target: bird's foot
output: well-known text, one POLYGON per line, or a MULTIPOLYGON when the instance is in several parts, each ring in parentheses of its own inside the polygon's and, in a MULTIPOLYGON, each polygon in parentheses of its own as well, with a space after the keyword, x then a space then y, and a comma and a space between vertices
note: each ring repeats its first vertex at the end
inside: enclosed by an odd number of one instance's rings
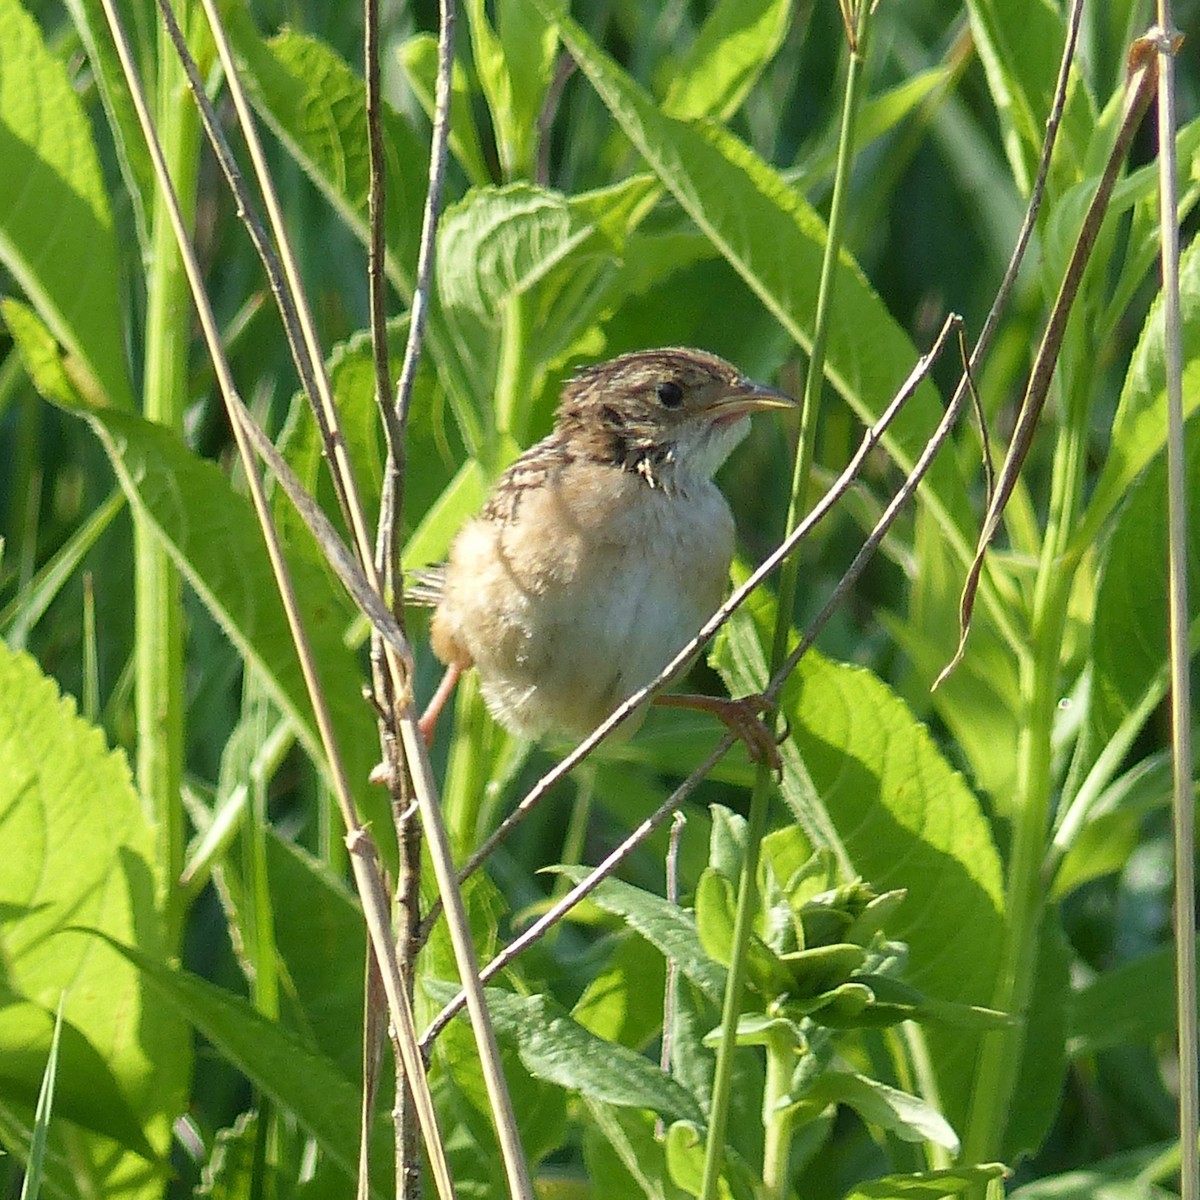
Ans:
POLYGON ((654 702, 660 706, 684 708, 710 713, 715 716, 744 743, 752 761, 769 765, 777 775, 782 773, 783 765, 778 744, 786 734, 778 735, 763 718, 762 714, 774 712, 776 707, 773 701, 760 693, 734 699, 694 694, 667 694, 656 696, 654 702))

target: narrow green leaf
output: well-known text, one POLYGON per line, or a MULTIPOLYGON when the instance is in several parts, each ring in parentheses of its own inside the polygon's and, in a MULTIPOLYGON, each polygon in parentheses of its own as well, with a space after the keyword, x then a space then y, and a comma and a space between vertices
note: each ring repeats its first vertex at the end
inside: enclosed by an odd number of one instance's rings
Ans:
MULTIPOLYGON (((279 1106, 289 1111, 348 1176, 355 1178, 358 1154, 359 1091, 326 1057, 312 1050, 301 1039, 257 1011, 247 1001, 187 972, 174 969, 108 937, 104 939, 141 972, 143 978, 174 1012, 188 1021, 236 1067, 279 1106)), ((373 1194, 387 1194, 381 1183, 372 1189, 373 1194)))
POLYGON ((535 1077, 581 1093, 589 1099, 618 1106, 648 1109, 670 1119, 702 1120, 699 1108, 690 1094, 649 1060, 638 1053, 595 1036, 569 1017, 554 1001, 545 996, 519 997, 490 988, 487 993, 489 1008, 500 1036, 515 1040, 523 1065, 535 1077))
MULTIPOLYGON (((1138 475, 1163 448, 1166 434, 1166 408, 1162 302, 1160 293, 1151 310, 1130 363, 1113 423, 1108 455, 1093 490, 1084 516, 1072 540, 1078 550, 1091 545, 1138 475)), ((1187 417, 1200 405, 1200 241, 1196 241, 1182 254, 1179 279, 1182 332, 1184 410, 1187 417)))
POLYGON ((889 1175, 868 1182, 855 1185, 845 1196, 843 1200, 940 1200, 944 1195, 956 1194, 985 1185, 989 1181, 1003 1177, 1008 1171, 1002 1163, 993 1163, 928 1172, 889 1175))
POLYGON ((54 335, 76 362, 80 381, 91 398, 129 409, 132 400, 124 354, 124 337, 115 287, 119 274, 116 242, 105 187, 89 123, 62 65, 47 50, 37 25, 16 0, 0 0, 0 163, 0 259, 15 278, 54 335))
POLYGON ((48 1133, 53 1110, 62 1023, 63 1000, 61 996, 54 1023, 51 1042, 35 1111, 33 1132, 21 1192, 21 1200, 37 1200, 40 1194, 48 1133))
MULTIPOLYGON (((325 758, 292 639, 252 508, 215 464, 193 455, 176 433, 130 414, 103 409, 88 416, 130 502, 156 529, 178 567, 246 660, 260 672, 274 702, 295 722, 302 743, 319 766, 325 758)), ((347 770, 362 811, 372 820, 377 838, 387 837, 392 827, 385 796, 366 782, 378 754, 373 715, 361 699, 361 678, 356 660, 346 650, 343 633, 354 614, 349 601, 335 589, 310 537, 285 546, 308 637, 313 648, 347 770)))
MULTIPOLYGON (((724 972, 703 948, 694 917, 685 910, 652 893, 615 879, 606 879, 590 896, 591 901, 606 911, 619 915, 667 958, 710 999, 719 1004, 724 990, 724 972)), ((577 883, 588 873, 584 868, 557 866, 556 870, 577 883)))
POLYGON ((942 1115, 924 1100, 857 1073, 827 1070, 803 1095, 804 1102, 845 1104, 855 1109, 864 1119, 908 1142, 930 1141, 954 1153, 958 1151, 959 1143, 957 1135, 942 1115))
POLYGON ((782 44, 792 18, 793 8, 789 0, 719 0, 707 17, 696 39, 682 60, 673 66, 671 82, 662 105, 664 112, 675 118, 688 119, 713 116, 725 121, 740 107, 764 68, 782 44))

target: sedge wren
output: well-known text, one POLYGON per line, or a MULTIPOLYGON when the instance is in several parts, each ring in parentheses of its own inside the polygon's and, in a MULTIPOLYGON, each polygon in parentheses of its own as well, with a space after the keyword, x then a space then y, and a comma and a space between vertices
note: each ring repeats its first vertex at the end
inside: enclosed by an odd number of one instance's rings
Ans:
MULTIPOLYGON (((582 739, 625 699, 654 679, 713 613, 725 594, 735 542, 734 517, 711 476, 748 431, 751 412, 796 405, 791 396, 748 380, 731 363, 696 349, 671 348, 627 354, 579 372, 563 389, 554 430, 515 461, 499 479, 482 512, 456 534, 446 563, 423 576, 425 598, 437 604, 431 627, 432 650, 449 668, 421 723, 427 738, 461 671, 475 665, 485 703, 498 723, 531 740, 553 733, 582 739)), ((659 702, 714 711, 746 738, 753 754, 773 756, 775 745, 762 725, 747 737, 748 702, 671 695, 659 702)))

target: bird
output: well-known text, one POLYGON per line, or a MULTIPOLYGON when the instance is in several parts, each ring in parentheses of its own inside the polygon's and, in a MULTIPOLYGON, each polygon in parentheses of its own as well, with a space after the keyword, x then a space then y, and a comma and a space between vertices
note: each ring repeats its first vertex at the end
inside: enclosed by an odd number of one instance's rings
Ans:
MULTIPOLYGON (((446 563, 422 573, 417 589, 435 608, 430 627, 430 646, 447 670, 419 725, 427 741, 461 673, 474 666, 485 705, 499 724, 523 738, 584 738, 629 696, 654 680, 716 610, 726 593, 735 545, 734 515, 712 476, 748 432, 751 413, 796 406, 789 394, 752 381, 726 360, 700 349, 671 347, 632 352, 580 370, 563 386, 553 430, 501 474, 479 515, 467 521, 453 538, 446 563)), ((757 714, 765 708, 761 700, 663 694, 655 702, 712 711, 747 742, 753 757, 778 762, 775 739, 757 714)), ((645 703, 625 723, 631 732, 645 716, 645 703)))

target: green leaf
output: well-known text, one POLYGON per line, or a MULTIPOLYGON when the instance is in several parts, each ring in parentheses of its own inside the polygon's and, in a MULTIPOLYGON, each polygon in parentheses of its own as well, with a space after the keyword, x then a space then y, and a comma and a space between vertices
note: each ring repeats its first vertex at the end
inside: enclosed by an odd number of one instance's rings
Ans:
POLYGON ((207 1200, 251 1200, 256 1195, 255 1182, 256 1150, 260 1135, 258 1112, 252 1111, 241 1114, 232 1126, 218 1131, 214 1140, 212 1151, 202 1173, 201 1181, 195 1192, 195 1196, 207 1200))
MULTIPOLYGON (((1093 543, 1115 508, 1122 502, 1135 479, 1164 446, 1166 434, 1166 407, 1162 301, 1161 292, 1151 309, 1129 366, 1113 423, 1109 451, 1094 488, 1084 516, 1072 540, 1072 547, 1080 551, 1093 543)), ((1200 242, 1194 242, 1181 257, 1179 286, 1182 329, 1183 387, 1184 415, 1190 415, 1200 403, 1200 242)))
MULTIPOLYGON (((367 239, 369 164, 364 85, 360 77, 323 42, 287 29, 269 40, 259 37, 245 8, 232 5, 223 14, 251 100, 294 157, 364 245, 367 239)), ((426 183, 424 168, 414 170, 412 165, 427 162, 429 152, 404 119, 385 105, 382 114, 388 206, 385 231, 388 276, 402 294, 410 293, 415 270, 426 183)))
POLYGON ((665 960, 656 947, 642 937, 626 935, 618 939, 616 947, 601 970, 589 982, 571 1010, 571 1017, 590 1032, 609 1041, 637 1049, 647 1046, 663 1029, 663 999, 666 975, 665 960))
MULTIPOLYGON (((257 1011, 246 1000, 185 971, 172 969, 135 949, 105 937, 106 941, 140 971, 144 979, 167 1005, 196 1028, 234 1066, 283 1109, 289 1111, 330 1157, 351 1179, 356 1176, 358 1155, 359 1089, 328 1060, 290 1032, 257 1011)), ((387 1190, 378 1183, 379 1195, 387 1190)))
MULTIPOLYGON (((1159 458, 1131 489, 1114 529, 1099 584, 1092 627, 1092 683, 1088 718, 1089 750, 1099 754, 1131 715, 1145 710, 1165 691, 1167 664, 1167 536, 1166 463, 1159 458)), ((1194 624, 1200 611, 1200 502, 1196 488, 1200 485, 1200 435, 1194 427, 1188 430, 1185 494, 1188 503, 1189 537, 1190 622, 1194 624)))
POLYGON ((1069 1049, 1073 1056, 1092 1054, 1121 1045, 1135 1045, 1174 1033, 1177 1020, 1174 951, 1171 946, 1163 946, 1104 972, 1073 994, 1069 1009, 1069 1049))
POLYGON ((0 163, 0 258, 74 362, 77 383, 93 400, 128 408, 133 405, 124 354, 124 333, 115 288, 119 276, 117 246, 103 178, 87 118, 61 64, 48 52, 37 25, 16 0, 0 0, 0 163))
MULTIPOLYGON (((1055 88, 1065 37, 1065 18, 1046 0, 972 0, 968 5, 973 33, 1002 126, 1009 163, 1022 194, 1029 195, 1055 88)), ((1078 170, 1096 125, 1096 115, 1078 74, 1073 72, 1055 159, 1060 172, 1065 160, 1078 170)))
POLYGON ((838 1071, 827 1071, 818 1077, 814 1084, 803 1093, 803 1103, 844 1104, 855 1109, 865 1120, 909 1142, 929 1141, 957 1154, 959 1146, 957 1135, 942 1115, 924 1100, 857 1073, 838 1071))
POLYGON ((818 995, 845 982, 848 976, 864 964, 866 956, 861 946, 850 944, 832 944, 780 955, 780 958, 791 978, 791 994, 802 997, 818 995))
POLYGON ((62 998, 60 1000, 54 1024, 52 1037, 35 1112, 34 1124, 21 1192, 21 1200, 37 1200, 40 1193, 46 1150, 47 1138, 53 1109, 62 1026, 62 998))
POLYGON ((669 1119, 702 1120, 699 1108, 689 1093, 641 1054, 598 1038, 568 1016, 554 1001, 545 996, 520 997, 493 989, 487 989, 488 1005, 499 1035, 515 1041, 523 1064, 534 1077, 580 1093, 590 1100, 618 1106, 649 1109, 669 1119))
MULTIPOLYGON (((541 10, 558 21, 560 36, 612 114, 666 188, 798 344, 809 350, 826 232, 820 217, 773 168, 719 125, 686 123, 663 115, 648 96, 591 39, 556 0, 535 0, 541 10)), ((874 422, 915 364, 919 355, 847 254, 843 254, 836 272, 836 295, 827 355, 827 377, 864 421, 874 422)), ((902 471, 909 471, 943 410, 928 380, 916 391, 885 441, 902 471)), ((970 557, 965 533, 970 507, 953 463, 939 458, 926 478, 926 498, 966 559, 970 557)))
POLYGON ((662 105, 664 112, 675 118, 688 119, 713 116, 726 121, 740 107, 764 68, 783 42, 792 17, 792 5, 786 0, 719 0, 707 17, 695 41, 680 61, 672 64, 671 82, 662 105))
MULTIPOLYGON (((132 415, 104 409, 88 415, 131 504, 156 530, 173 560, 248 663, 260 672, 273 701, 295 722, 301 742, 318 766, 324 764, 324 754, 292 639, 252 508, 215 464, 195 456, 176 433, 132 415)), ((354 613, 349 601, 335 587, 310 537, 284 545, 305 626, 327 697, 339 745, 360 809, 372 821, 377 838, 388 837, 393 829, 383 791, 369 786, 366 780, 378 756, 374 718, 362 699, 359 667, 344 645, 344 632, 354 613)), ((386 857, 393 853, 385 842, 381 847, 386 857)))
MULTIPOLYGON (((171 1121, 183 1109, 191 1055, 188 1033, 174 1015, 150 1002, 139 974, 106 946, 76 929, 85 924, 116 938, 139 941, 147 958, 164 952, 156 895, 161 887, 153 866, 154 841, 123 755, 109 751, 99 730, 78 719, 74 704, 25 656, 0 645, 0 823, 7 863, 0 875, 0 950, 7 1004, 0 1010, 0 1088, 8 1098, 34 1102, 49 1046, 55 1006, 66 993, 57 1112, 107 1135, 83 1140, 73 1161, 82 1188, 162 1186, 157 1161, 167 1152, 171 1121), (116 1153, 111 1138, 130 1153, 116 1153)), ((51 1129, 52 1153, 62 1152, 61 1134, 51 1129)))
MULTIPOLYGON (((604 910, 621 916, 626 923, 660 951, 664 957, 673 961, 685 977, 689 979, 713 1002, 719 1004, 724 992, 724 972, 704 950, 694 917, 681 907, 651 893, 616 879, 607 879, 590 895, 590 900, 604 910)), ((577 883, 590 872, 580 867, 558 867, 554 869, 577 883)))
POLYGON ((1066 1049, 1068 1012, 1071 996, 1069 969, 1072 951, 1061 926, 1057 906, 1047 905, 1044 910, 1037 944, 1038 958, 1034 974, 1034 987, 1025 1015, 1025 1033, 1019 1070, 1013 1093, 1020 1101, 1012 1105, 1005 1131, 1002 1152, 1009 1161, 1018 1161, 1034 1154, 1040 1149, 1059 1115, 1067 1071, 1066 1049))
MULTIPOLYGON (((835 663, 810 649, 784 687, 780 706, 789 723, 792 737, 781 748, 785 764, 784 791, 796 787, 795 773, 803 769, 819 796, 855 873, 879 891, 906 888, 908 896, 889 925, 889 936, 909 946, 907 982, 932 998, 982 1006, 992 1001, 1003 922, 1000 862, 978 800, 939 752, 927 730, 885 684, 863 668, 835 663)), ((716 646, 715 661, 733 695, 760 688, 764 670, 761 637, 769 638, 774 618, 774 604, 760 592, 750 603, 759 632, 744 608, 737 614, 716 646)), ((967 1030, 931 1026, 927 1035, 944 1108, 953 1121, 965 1117, 979 1035, 967 1030)))
POLYGON ((989 1181, 1003 1177, 1008 1172, 1002 1163, 990 1163, 981 1165, 918 1173, 889 1175, 868 1182, 857 1184, 845 1195, 844 1200, 938 1200, 947 1194, 956 1194, 985 1185, 989 1181))

